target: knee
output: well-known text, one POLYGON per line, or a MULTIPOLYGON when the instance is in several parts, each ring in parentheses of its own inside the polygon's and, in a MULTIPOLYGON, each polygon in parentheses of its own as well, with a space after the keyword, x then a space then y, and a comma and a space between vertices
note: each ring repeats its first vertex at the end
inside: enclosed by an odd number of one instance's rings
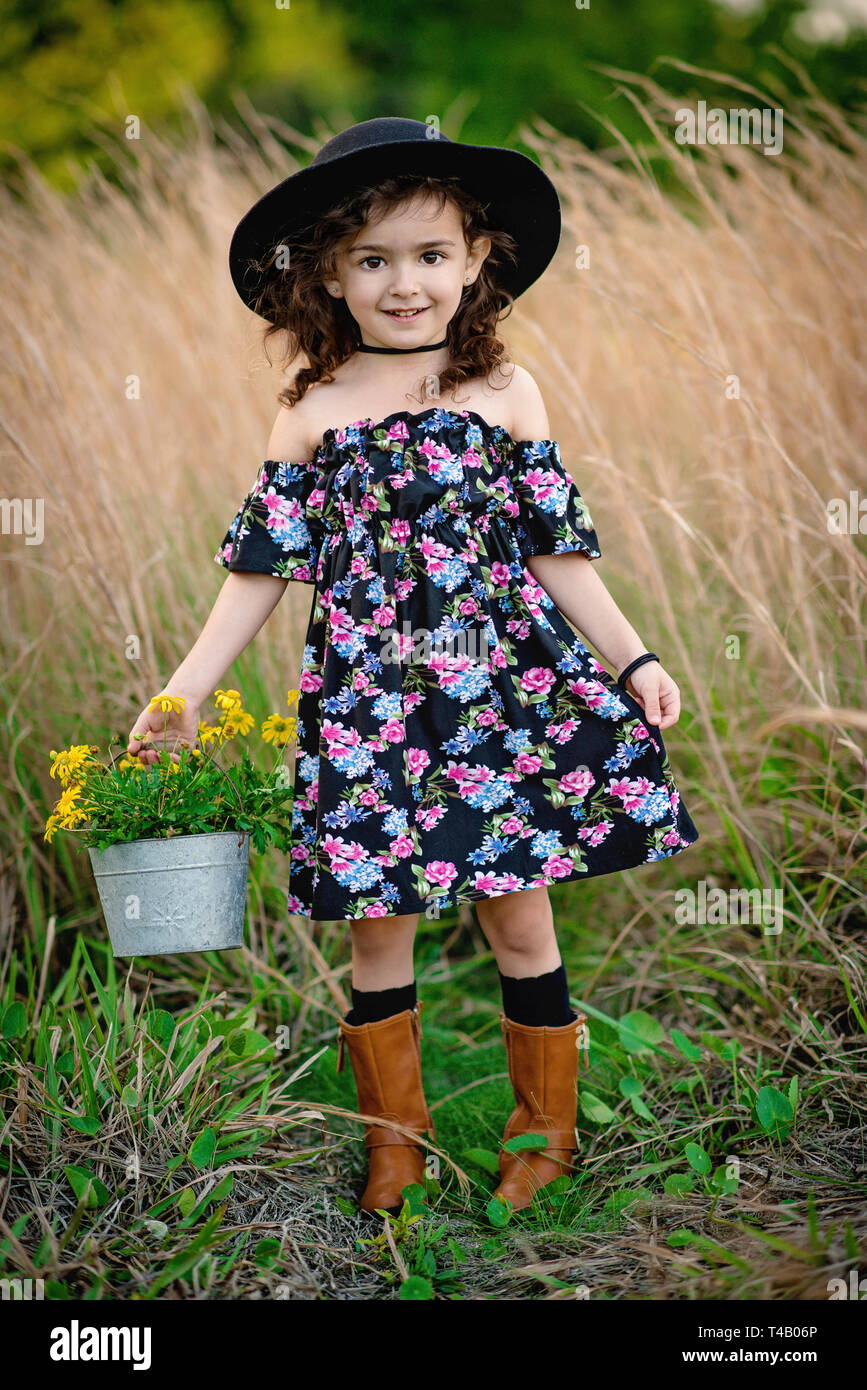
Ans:
POLYGON ((541 944, 553 933, 553 917, 547 892, 544 887, 540 889, 527 890, 477 902, 476 907, 482 930, 491 945, 501 947, 516 955, 537 953, 541 944))
POLYGON ((358 919, 350 922, 350 926, 353 956, 357 959, 374 960, 402 954, 412 949, 415 934, 416 917, 393 917, 358 919))

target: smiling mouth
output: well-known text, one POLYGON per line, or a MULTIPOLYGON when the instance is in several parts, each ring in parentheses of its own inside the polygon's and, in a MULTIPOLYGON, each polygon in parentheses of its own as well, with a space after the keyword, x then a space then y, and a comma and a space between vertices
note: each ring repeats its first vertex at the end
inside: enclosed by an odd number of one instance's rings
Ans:
POLYGON ((408 311, 387 310, 383 312, 394 319, 399 320, 412 321, 428 310, 427 305, 424 308, 408 311))

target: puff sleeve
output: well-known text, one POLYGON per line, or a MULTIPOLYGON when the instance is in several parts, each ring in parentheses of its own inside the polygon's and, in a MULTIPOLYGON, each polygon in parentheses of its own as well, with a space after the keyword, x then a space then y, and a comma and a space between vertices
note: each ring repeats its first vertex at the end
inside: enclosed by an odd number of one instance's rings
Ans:
POLYGON ((266 460, 261 466, 254 488, 247 494, 212 559, 230 571, 253 571, 308 583, 315 583, 319 548, 322 540, 321 493, 317 491, 318 471, 316 462, 293 462, 266 460))
POLYGON ((523 561, 537 555, 581 550, 590 560, 600 558, 601 552, 591 516, 574 481, 562 465, 558 443, 554 440, 512 441, 510 452, 510 480, 519 509, 513 527, 523 561))

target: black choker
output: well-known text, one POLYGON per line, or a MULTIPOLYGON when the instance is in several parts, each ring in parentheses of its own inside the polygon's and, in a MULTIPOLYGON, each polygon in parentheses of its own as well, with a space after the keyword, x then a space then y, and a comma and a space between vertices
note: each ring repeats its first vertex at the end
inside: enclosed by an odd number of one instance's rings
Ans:
POLYGON ((361 352, 391 354, 404 353, 412 353, 424 351, 430 351, 447 346, 448 339, 445 339, 438 343, 410 348, 384 347, 380 347, 359 343, 356 345, 357 351, 361 352))

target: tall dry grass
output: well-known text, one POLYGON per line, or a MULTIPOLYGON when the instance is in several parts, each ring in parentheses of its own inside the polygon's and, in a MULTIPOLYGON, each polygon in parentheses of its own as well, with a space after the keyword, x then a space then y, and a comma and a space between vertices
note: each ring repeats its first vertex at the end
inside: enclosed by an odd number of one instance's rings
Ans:
MULTIPOLYGON (((647 116, 649 151, 620 148, 596 155, 542 126, 526 135, 555 179, 565 207, 562 250, 502 328, 515 358, 534 372, 548 404, 552 432, 591 507, 604 555, 598 572, 683 690, 683 715, 665 743, 702 839, 680 859, 558 892, 558 931, 599 1038, 592 1087, 620 1110, 615 1019, 636 1007, 743 1049, 702 1063, 703 1108, 692 1109, 691 1065, 671 1088, 648 1069, 648 1100, 664 1122, 636 1140, 633 1116, 590 1128, 587 1201, 635 1184, 635 1163, 677 1150, 688 1138, 709 1144, 715 1163, 734 1144, 768 1170, 768 1188, 745 1200, 772 1227, 773 1273, 757 1256, 754 1229, 740 1254, 753 1261, 753 1284, 730 1283, 712 1270, 693 1288, 691 1269, 656 1244, 657 1210, 667 1224, 704 1221, 704 1193, 688 1199, 667 1190, 654 1210, 652 1234, 637 1224, 598 1281, 615 1298, 633 1276, 648 1295, 820 1297, 831 1263, 854 1260, 865 1233, 861 1188, 846 1185, 862 1151, 864 1016, 864 541, 827 527, 827 504, 864 486, 865 138, 820 101, 786 105, 786 151, 775 159, 738 146, 685 151, 670 138, 673 113, 682 103, 650 82, 632 78, 631 95, 647 116), (798 1134, 809 1200, 818 1191, 824 1230, 848 1217, 847 1243, 811 1234, 806 1266, 780 1233, 793 1234, 787 1155, 761 1137, 739 1090, 745 1078, 770 1075, 782 1084, 798 1076, 798 1134), (703 879, 726 886, 783 888, 785 932, 763 937, 751 926, 675 926, 671 889, 703 879), (589 268, 576 267, 576 247, 589 248, 589 268)), ((120 187, 93 176, 72 200, 59 197, 25 168, 26 203, 2 191, 2 495, 45 498, 44 544, 28 547, 16 536, 2 536, 2 821, 0 1000, 56 1003, 68 1028, 82 1012, 81 930, 104 936, 85 856, 41 842, 50 795, 47 750, 126 732, 199 633, 223 577, 210 557, 261 463, 281 383, 260 352, 258 327, 232 290, 225 259, 232 228, 249 204, 293 166, 277 136, 306 142, 247 110, 249 141, 220 128, 191 101, 191 132, 181 144, 148 133, 138 145, 116 147, 120 187), (128 399, 128 382, 140 382, 140 399, 128 399)), ((298 1004, 295 1039, 317 1046, 330 1035, 348 953, 338 925, 295 922, 282 934, 282 865, 271 856, 253 874, 250 941, 242 956, 177 961, 151 981, 136 965, 125 1021, 142 997, 195 1010, 217 988, 239 1013, 251 1006, 269 1033, 298 1004)), ((312 590, 292 584, 265 630, 230 674, 262 714, 294 684, 312 590)), ((472 1045, 482 1047, 495 1005, 478 990, 455 1006, 452 995, 483 961, 464 910, 446 941, 441 926, 420 924, 430 996, 450 990, 446 1017, 482 1019, 472 1045)), ((479 1080, 467 1033, 448 1023, 425 1034, 441 1062, 441 1107, 459 1095, 452 1126, 476 1144, 479 1113, 459 1109, 479 1080)), ((58 1198, 53 1163, 81 1155, 68 1131, 50 1157, 40 1148, 41 1202, 69 1217, 58 1198)), ((28 1085, 40 1095, 42 1068, 28 1057, 8 1073, 20 1114, 28 1085)), ((19 1182, 7 1216, 28 1211, 31 1179, 19 1182)), ((258 1124, 263 1107, 253 1091, 238 1123, 258 1124)), ((184 1117, 171 1119, 174 1152, 189 1144, 184 1117)), ((270 1203, 274 1153, 256 1170, 270 1203)), ((485 1124, 496 1132, 496 1104, 486 1099, 485 1124)), ((82 1279, 96 1257, 81 1244, 82 1279)), ((611 1253, 608 1225, 594 1236, 611 1253)))

